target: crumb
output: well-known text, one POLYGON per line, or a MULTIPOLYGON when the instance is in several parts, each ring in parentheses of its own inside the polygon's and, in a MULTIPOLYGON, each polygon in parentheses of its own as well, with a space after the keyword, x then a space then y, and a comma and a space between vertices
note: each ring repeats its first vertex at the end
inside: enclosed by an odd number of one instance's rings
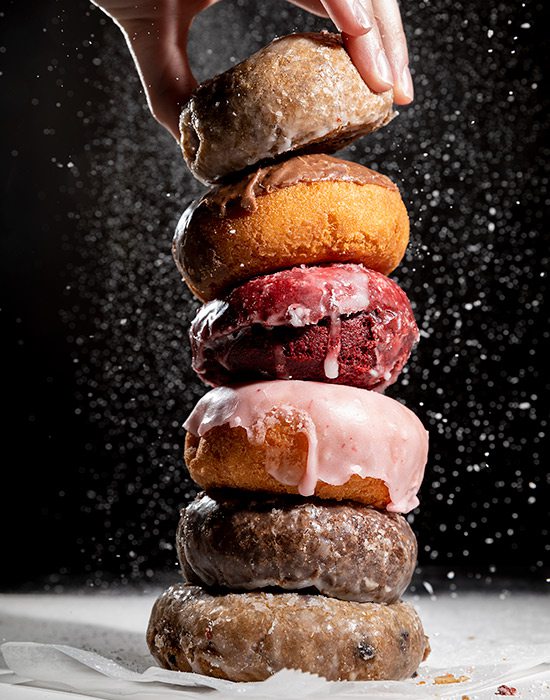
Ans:
POLYGON ((515 696, 517 692, 517 689, 513 687, 510 687, 506 685, 500 685, 497 689, 495 695, 504 696, 515 696))
POLYGON ((434 680, 434 684, 440 685, 441 684, 446 684, 459 683, 464 682, 470 680, 468 676, 462 675, 464 676, 455 677, 452 673, 448 673, 443 675, 435 677, 434 680))
POLYGON ((464 695, 462 695, 461 700, 470 700, 470 696, 464 695))
POLYGON ((426 683, 426 681, 422 680, 418 682, 417 685, 425 685, 426 683))

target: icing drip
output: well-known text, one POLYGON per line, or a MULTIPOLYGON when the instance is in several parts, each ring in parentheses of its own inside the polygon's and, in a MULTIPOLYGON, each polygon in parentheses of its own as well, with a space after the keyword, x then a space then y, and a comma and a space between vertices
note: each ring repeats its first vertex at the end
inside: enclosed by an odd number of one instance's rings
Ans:
MULTIPOLYGON (((298 267, 261 278, 262 284, 255 293, 262 296, 262 302, 255 298, 249 299, 243 290, 254 287, 257 279, 233 291, 226 301, 214 300, 203 306, 198 312, 192 324, 191 333, 197 350, 192 364, 199 372, 204 360, 204 353, 210 349, 218 346, 220 341, 220 327, 225 324, 222 335, 224 339, 231 335, 236 336, 241 328, 257 324, 270 328, 287 325, 296 328, 314 325, 327 318, 329 323, 329 337, 325 353, 324 370, 326 378, 335 379, 339 374, 338 356, 341 348, 341 316, 361 312, 370 306, 370 288, 375 273, 366 270, 362 265, 350 264, 340 265, 336 264, 328 267, 298 267), (283 303, 274 296, 274 289, 284 281, 285 286, 283 303), (230 315, 235 307, 238 315, 231 319, 230 315), (245 294, 240 300, 239 294, 245 294)), ((275 350, 278 378, 288 378, 283 350, 278 346, 275 350)))
POLYGON ((281 483, 297 486, 299 493, 305 496, 313 495, 318 480, 333 485, 344 485, 354 473, 363 478, 370 477, 385 481, 390 496, 389 511, 408 512, 418 505, 417 492, 421 483, 427 456, 428 436, 420 421, 411 411, 395 400, 376 393, 341 385, 290 380, 253 383, 234 388, 219 387, 211 391, 201 399, 185 423, 186 430, 200 437, 216 426, 243 427, 251 443, 264 444, 267 430, 282 422, 291 425, 295 431, 305 435, 309 444, 305 470, 299 471, 296 464, 280 464, 279 456, 266 444, 267 460, 264 468, 281 483))
POLYGON ((276 363, 276 375, 278 379, 289 379, 290 377, 286 368, 286 359, 284 353, 284 348, 280 344, 276 344, 273 349, 273 351, 276 363))
POLYGON ((324 380, 364 387, 381 391, 396 379, 419 335, 410 304, 404 292, 390 279, 361 265, 349 263, 310 267, 300 266, 252 279, 235 289, 223 300, 210 301, 199 310, 190 328, 193 368, 205 382, 220 385, 267 378, 288 378, 324 380), (300 340, 310 338, 309 327, 318 326, 321 340, 305 349, 307 341, 300 347, 300 340), (305 374, 303 367, 308 361, 310 375, 305 374), (362 315, 363 320, 353 318, 362 315), (350 332, 353 323, 356 330, 350 332))
MULTIPOLYGON (((328 331, 329 331, 323 367, 325 376, 329 379, 336 379, 339 374, 339 369, 338 358, 341 347, 341 314, 339 301, 340 291, 337 286, 326 285, 323 290, 324 303, 320 306, 327 311, 328 319, 328 331)), ((364 294, 363 300, 368 306, 369 298, 368 289, 364 294)))
POLYGON ((325 376, 329 379, 336 379, 339 374, 339 367, 338 358, 341 347, 341 317, 336 313, 330 315, 329 328, 329 335, 324 363, 324 370, 325 376))

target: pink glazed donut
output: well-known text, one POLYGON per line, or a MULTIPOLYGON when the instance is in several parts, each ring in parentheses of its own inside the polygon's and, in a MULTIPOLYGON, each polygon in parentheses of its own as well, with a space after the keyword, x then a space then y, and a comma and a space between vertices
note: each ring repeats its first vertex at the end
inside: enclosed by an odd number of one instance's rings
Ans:
POLYGON ((279 380, 213 389, 200 400, 184 425, 187 431, 185 459, 192 479, 205 489, 228 488, 275 493, 287 493, 339 500, 348 499, 394 512, 407 513, 418 505, 417 493, 422 481, 428 451, 428 435, 419 419, 401 403, 377 393, 342 385, 311 382, 279 380))

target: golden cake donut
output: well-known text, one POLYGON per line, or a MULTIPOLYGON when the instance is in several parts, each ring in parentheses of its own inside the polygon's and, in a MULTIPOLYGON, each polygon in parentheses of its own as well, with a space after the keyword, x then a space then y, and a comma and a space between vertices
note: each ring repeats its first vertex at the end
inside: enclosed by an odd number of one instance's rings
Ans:
POLYGON ((258 170, 232 183, 213 188, 187 208, 177 226, 172 248, 175 262, 184 280, 199 299, 206 301, 221 297, 236 286, 254 277, 301 265, 315 265, 333 263, 361 263, 367 268, 387 275, 399 264, 405 252, 409 237, 409 218, 397 186, 387 177, 361 165, 322 154, 313 154, 294 158, 258 170))
POLYGON ((407 513, 418 505, 417 493, 421 484, 427 457, 428 434, 414 413, 397 401, 378 393, 350 386, 298 380, 273 380, 231 387, 217 387, 201 398, 184 424, 186 430, 185 461, 192 479, 204 489, 229 488, 278 494, 284 493, 338 500, 350 500, 400 513, 407 513))
POLYGON ((342 601, 318 595, 254 592, 236 594, 210 593, 201 587, 178 584, 171 587, 161 595, 154 605, 148 626, 147 641, 150 651, 161 666, 170 670, 189 671, 234 681, 261 681, 286 667, 320 675, 330 680, 399 680, 411 677, 429 653, 429 644, 416 610, 405 603, 382 604, 342 601))
POLYGON ((193 175, 204 183, 217 182, 231 174, 290 152, 336 151, 359 137, 387 124, 393 117, 393 92, 373 93, 362 79, 343 46, 340 35, 325 33, 295 34, 278 38, 256 53, 227 71, 199 85, 183 108, 180 121, 181 143, 184 158, 193 175))
POLYGON ((417 545, 415 536, 405 517, 396 513, 389 513, 349 501, 339 502, 287 496, 267 497, 226 491, 201 494, 182 511, 176 537, 176 546, 183 573, 187 581, 208 587, 225 588, 233 591, 277 588, 289 591, 314 591, 330 597, 360 602, 395 603, 410 583, 416 563, 417 545))
MULTIPOLYGON (((244 429, 239 427, 231 428, 226 425, 214 428, 201 438, 188 432, 185 441, 185 461, 192 479, 204 489, 231 488, 275 494, 298 494, 297 485, 283 483, 267 472, 266 464, 274 451, 278 452, 277 465, 286 463, 289 469, 297 473, 296 480, 304 470, 308 453, 307 437, 292 424, 283 420, 267 429, 267 440, 266 445, 251 443, 244 429)), ((320 480, 313 491, 316 497, 335 500, 352 500, 381 509, 387 508, 390 500, 387 487, 382 480, 352 475, 345 484, 333 485, 320 480)))

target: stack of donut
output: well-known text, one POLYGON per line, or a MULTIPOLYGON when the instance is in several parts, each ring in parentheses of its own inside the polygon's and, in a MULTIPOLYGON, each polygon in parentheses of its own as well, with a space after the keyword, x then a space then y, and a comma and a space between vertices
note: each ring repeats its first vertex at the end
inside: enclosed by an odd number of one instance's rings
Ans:
POLYGON ((411 676, 430 649, 415 609, 399 600, 412 578, 418 545, 404 514, 415 508, 427 456, 427 434, 418 418, 400 403, 380 393, 397 378, 419 334, 407 295, 387 276, 400 262, 408 241, 409 219, 397 187, 384 175, 325 154, 388 122, 393 117, 391 92, 374 95, 361 80, 337 37, 323 33, 280 38, 231 70, 200 86, 184 109, 181 120, 183 153, 194 175, 214 186, 182 215, 174 241, 174 259, 185 281, 203 304, 190 327, 193 367, 202 380, 214 388, 199 401, 187 421, 185 460, 192 478, 204 491, 182 511, 176 543, 185 582, 171 586, 154 604, 148 631, 149 650, 164 667, 239 681, 263 680, 283 668, 296 668, 335 680, 402 679, 411 676))

